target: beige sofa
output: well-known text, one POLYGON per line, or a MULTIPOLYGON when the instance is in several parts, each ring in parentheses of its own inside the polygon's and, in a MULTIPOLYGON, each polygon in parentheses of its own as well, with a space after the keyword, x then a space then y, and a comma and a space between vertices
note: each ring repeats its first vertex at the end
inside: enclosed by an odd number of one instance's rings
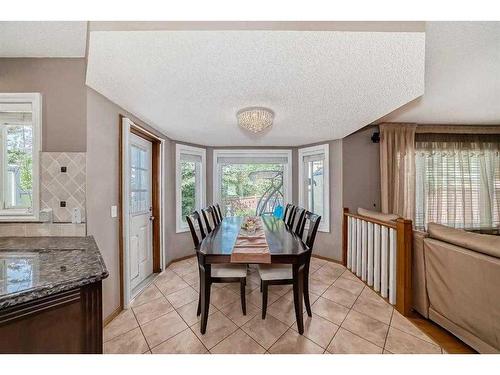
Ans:
POLYGON ((415 309, 424 316, 435 322, 481 353, 500 353, 500 236, 477 234, 430 223, 427 233, 414 231, 413 266, 413 304, 415 309))

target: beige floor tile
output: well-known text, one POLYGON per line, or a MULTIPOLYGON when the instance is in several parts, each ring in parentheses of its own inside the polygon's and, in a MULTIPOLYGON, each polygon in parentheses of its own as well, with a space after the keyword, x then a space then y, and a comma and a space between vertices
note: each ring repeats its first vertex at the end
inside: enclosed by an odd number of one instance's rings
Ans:
MULTIPOLYGON (((339 326, 325 319, 320 316, 315 314, 311 317, 307 316, 307 314, 304 314, 304 331, 303 335, 322 347, 322 348, 326 349, 328 345, 334 336, 337 331, 339 326)), ((298 332, 297 325, 293 324, 291 328, 298 332)))
POLYGON ((242 326, 243 332, 244 331, 262 346, 266 349, 269 349, 274 342, 287 330, 289 326, 283 323, 271 315, 267 315, 266 319, 262 320, 260 315, 257 315, 251 320, 249 322, 242 326))
POLYGON ((295 309, 293 299, 290 299, 285 296, 283 296, 276 301, 267 308, 267 314, 271 315, 289 326, 291 324, 296 320, 295 309))
POLYGON ((169 268, 167 268, 158 275, 156 277, 153 282, 155 283, 155 284, 164 282, 168 280, 177 279, 179 279, 179 276, 169 268))
MULTIPOLYGON (((293 286, 291 285, 268 285, 268 293, 271 292, 279 296, 282 296, 292 291, 293 290, 293 286)), ((260 292, 260 287, 259 290, 260 292)))
POLYGON ((352 308, 357 311, 365 314, 386 324, 390 323, 393 310, 393 307, 388 303, 381 297, 374 292, 369 288, 365 287, 359 296, 352 308))
POLYGON ((194 263, 189 261, 183 260, 185 261, 178 262, 174 262, 169 268, 180 276, 186 275, 199 270, 198 263, 194 263))
POLYGON ((208 317, 207 327, 205 334, 201 334, 200 329, 200 323, 195 324, 192 329, 200 340, 209 350, 231 334, 238 328, 236 325, 219 311, 208 317))
POLYGON ((314 279, 323 281, 327 283, 332 284, 344 271, 344 269, 328 267, 329 266, 324 266, 319 269, 310 275, 310 277, 314 279))
POLYGON ((106 354, 141 354, 149 350, 149 348, 139 327, 132 330, 109 341, 105 342, 103 345, 103 352, 106 354))
POLYGON ((328 281, 313 279, 315 278, 310 278, 309 281, 309 290, 310 292, 315 294, 320 295, 328 289, 328 287, 333 283, 328 281))
POLYGON ((163 296, 159 289, 158 289, 154 283, 152 283, 152 284, 145 288, 139 295, 134 298, 130 305, 132 307, 136 307, 153 300, 163 296))
POLYGON ((347 315, 349 311, 346 307, 324 298, 320 297, 312 306, 312 312, 334 323, 335 324, 340 325, 347 315))
POLYGON ((388 334, 387 339, 385 346, 385 349, 393 353, 398 354, 441 354, 441 349, 439 346, 432 344, 427 341, 422 340, 412 335, 391 327, 388 334))
POLYGON ((342 324, 341 327, 350 331, 380 347, 384 347, 385 340, 388 332, 389 326, 375 319, 355 311, 351 310, 342 324))
POLYGON ((284 335, 279 338, 275 344, 273 344, 269 351, 272 354, 322 354, 324 351, 324 349, 304 336, 293 330, 289 329, 284 335))
POLYGON ((154 283, 163 294, 166 295, 170 294, 185 288, 189 287, 189 285, 180 277, 176 275, 174 277, 170 277, 166 279, 155 280, 154 283))
POLYGON ((151 349, 153 354, 202 354, 207 353, 207 350, 194 333, 189 329, 187 329, 169 339, 157 346, 151 349))
POLYGON ((211 353, 216 354, 263 354, 265 351, 265 349, 243 331, 239 329, 225 339, 210 350, 211 353))
POLYGON ((137 307, 133 307, 133 310, 140 325, 142 325, 163 315, 174 310, 173 306, 162 296, 154 300, 141 305, 137 307))
POLYGON ((390 326, 417 337, 425 341, 435 344, 433 340, 424 333, 410 321, 403 316, 398 311, 394 310, 392 317, 390 326))
POLYGON ((364 288, 365 284, 359 280, 355 281, 347 278, 343 275, 336 280, 333 284, 335 286, 346 290, 357 295, 359 295, 364 288))
POLYGON ((310 263, 310 267, 316 269, 318 269, 324 265, 328 263, 326 260, 314 257, 311 257, 310 263))
POLYGON ((328 299, 346 307, 351 308, 358 297, 358 295, 347 290, 331 285, 321 296, 328 299))
POLYGON ((347 270, 346 269, 346 267, 339 263, 333 262, 326 262, 323 266, 323 268, 329 268, 338 270, 343 271, 347 270))
POLYGON ((172 305, 176 309, 193 301, 197 301, 199 297, 198 293, 191 287, 188 287, 166 295, 167 299, 172 305))
MULTIPOLYGON (((262 307, 262 293, 261 293, 259 288, 257 288, 251 293, 247 295, 247 302, 249 302, 259 307, 262 307)), ((280 296, 270 291, 268 293, 268 307, 278 299, 280 298, 280 296)))
POLYGON ((224 306, 232 303, 237 300, 240 301, 240 295, 233 292, 227 288, 215 289, 212 288, 211 293, 210 299, 210 303, 214 305, 216 308, 220 309, 224 306))
POLYGON ((360 282, 360 280, 355 274, 350 271, 346 269, 346 271, 340 276, 343 278, 348 279, 355 282, 360 282))
POLYGON ((247 302, 246 305, 246 315, 243 315, 240 299, 230 304, 223 306, 220 311, 230 319, 238 326, 241 326, 250 320, 256 315, 261 313, 261 309, 251 303, 247 302))
POLYGON ((131 309, 127 310, 124 310, 107 325, 103 328, 103 338, 104 342, 108 341, 139 326, 139 325, 131 309))
POLYGON ((182 331, 188 327, 182 319, 177 312, 173 311, 156 319, 147 323, 141 327, 145 337, 150 347, 154 347, 158 345, 164 341, 174 336, 182 331))
POLYGON ((199 284, 199 271, 196 271, 182 276, 182 278, 187 284, 191 285, 195 284, 199 284))
MULTIPOLYGON (((240 295, 240 284, 238 283, 230 283, 229 285, 224 288, 230 290, 233 292, 239 295, 240 295)), ((260 286, 257 284, 247 282, 245 289, 246 296, 252 292, 257 288, 260 286)))
MULTIPOLYGON (((180 307, 176 310, 185 322, 190 326, 195 324, 200 321, 201 317, 196 315, 197 309, 197 305, 198 301, 196 300, 180 307)), ((209 310, 209 316, 214 313, 218 311, 213 305, 210 305, 209 310)))
POLYGON ((382 354, 382 348, 377 346, 370 342, 342 328, 340 328, 330 344, 327 349, 327 352, 334 354, 382 354))

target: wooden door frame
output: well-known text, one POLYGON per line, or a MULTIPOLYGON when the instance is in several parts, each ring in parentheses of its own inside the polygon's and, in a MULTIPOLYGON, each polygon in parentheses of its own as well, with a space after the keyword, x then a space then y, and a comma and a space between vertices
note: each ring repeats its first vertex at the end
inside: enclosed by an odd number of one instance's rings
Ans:
MULTIPOLYGON (((153 220, 152 231, 153 267, 153 273, 161 272, 162 268, 162 264, 161 247, 163 238, 161 229, 162 213, 161 205, 162 199, 161 193, 162 189, 162 175, 161 171, 162 165, 163 140, 129 119, 131 123, 130 129, 130 133, 142 138, 152 143, 152 195, 151 199, 153 220)), ((123 214, 124 192, 123 193, 124 177, 123 170, 125 162, 123 157, 124 153, 123 147, 124 139, 124 131, 123 120, 128 117, 119 114, 119 121, 119 203, 118 207, 119 213, 119 249, 120 293, 120 310, 123 310, 125 306, 124 291, 125 280, 124 263, 124 239, 125 231, 124 227, 126 219, 123 214)))

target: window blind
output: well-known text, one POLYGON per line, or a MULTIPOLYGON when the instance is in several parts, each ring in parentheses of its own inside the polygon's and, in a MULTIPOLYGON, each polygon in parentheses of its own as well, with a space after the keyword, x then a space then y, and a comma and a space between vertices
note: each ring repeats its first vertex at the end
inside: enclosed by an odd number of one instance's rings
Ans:
POLYGON ((288 164, 288 158, 284 156, 241 156, 220 156, 216 158, 218 164, 288 164))
POLYGON ((181 153, 180 156, 180 160, 185 162, 202 163, 202 157, 199 155, 190 154, 186 153, 181 153))

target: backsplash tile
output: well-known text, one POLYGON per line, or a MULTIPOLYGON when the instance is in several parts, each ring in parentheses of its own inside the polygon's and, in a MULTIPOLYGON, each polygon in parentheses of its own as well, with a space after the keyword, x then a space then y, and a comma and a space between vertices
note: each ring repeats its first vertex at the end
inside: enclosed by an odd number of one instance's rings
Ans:
POLYGON ((85 207, 86 162, 86 154, 74 152, 41 152, 41 209, 51 208, 53 211, 53 221, 57 223, 71 222, 73 209, 79 207, 81 214, 82 222, 86 222, 85 207), (63 167, 66 167, 66 172, 62 172, 63 167), (65 205, 60 203, 65 201, 65 205))

